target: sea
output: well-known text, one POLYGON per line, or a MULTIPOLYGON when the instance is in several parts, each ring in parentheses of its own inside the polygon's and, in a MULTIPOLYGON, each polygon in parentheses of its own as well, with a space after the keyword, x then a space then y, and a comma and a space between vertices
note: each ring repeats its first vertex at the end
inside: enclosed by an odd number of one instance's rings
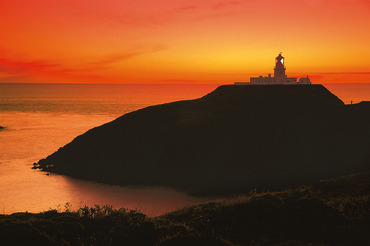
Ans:
MULTIPOLYGON (((218 84, 176 85, 144 85, 122 84, 42 84, 0 83, 0 126, 4 127, 0 132, 0 214, 9 214, 19 212, 40 212, 52 209, 63 211, 67 208, 75 211, 82 206, 111 205, 117 209, 122 207, 137 210, 149 216, 156 216, 196 203, 217 199, 216 197, 202 197, 194 196, 166 187, 127 186, 121 187, 79 180, 66 176, 48 173, 37 170, 31 169, 34 162, 46 157, 88 130, 92 128, 111 121, 124 114, 152 105, 167 103, 174 101, 195 99, 203 96, 217 88, 218 84)), ((327 89, 336 95, 347 104, 370 101, 370 83, 368 84, 323 84, 327 89)))

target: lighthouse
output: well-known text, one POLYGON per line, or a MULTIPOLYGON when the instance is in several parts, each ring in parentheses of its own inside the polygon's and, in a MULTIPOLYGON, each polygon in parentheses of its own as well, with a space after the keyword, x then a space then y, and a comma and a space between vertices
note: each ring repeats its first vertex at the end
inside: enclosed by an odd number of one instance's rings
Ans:
POLYGON ((285 59, 282 55, 281 52, 275 59, 274 77, 277 78, 287 78, 286 74, 285 73, 286 67, 285 69, 284 63, 285 59))
POLYGON ((238 85, 254 85, 275 84, 284 84, 288 85, 301 84, 311 84, 311 80, 307 77, 309 76, 300 78, 298 82, 296 77, 287 77, 286 72, 285 62, 285 58, 281 55, 283 54, 281 52, 275 59, 274 76, 272 77, 269 73, 267 77, 262 76, 256 77, 252 77, 250 78, 250 82, 236 82, 233 84, 238 85))

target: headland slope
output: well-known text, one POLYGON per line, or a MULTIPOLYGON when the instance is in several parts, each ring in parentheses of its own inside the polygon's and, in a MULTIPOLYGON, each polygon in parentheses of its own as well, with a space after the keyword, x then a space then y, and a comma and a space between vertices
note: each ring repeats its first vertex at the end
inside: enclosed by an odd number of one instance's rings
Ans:
POLYGON ((149 107, 126 114, 109 123, 92 129, 77 137, 73 141, 35 165, 45 171, 58 173, 78 178, 119 185, 151 185, 170 186, 195 192, 210 194, 243 192, 252 188, 273 189, 315 182, 321 179, 368 170, 370 163, 370 102, 365 102, 355 105, 346 105, 321 85, 253 85, 245 86, 225 85, 199 99, 169 103, 149 107))

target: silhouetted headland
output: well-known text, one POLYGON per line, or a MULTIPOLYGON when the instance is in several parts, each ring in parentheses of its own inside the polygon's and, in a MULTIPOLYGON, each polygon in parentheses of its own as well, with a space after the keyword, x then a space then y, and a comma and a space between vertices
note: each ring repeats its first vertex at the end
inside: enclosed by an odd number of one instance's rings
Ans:
POLYGON ((370 162, 369 146, 370 132, 370 102, 364 102, 354 105, 346 105, 322 85, 250 85, 246 86, 224 85, 202 98, 153 106, 126 114, 107 124, 91 129, 45 159, 40 160, 35 166, 45 171, 63 174, 78 178, 119 185, 154 185, 169 186, 207 194, 240 192, 254 188, 272 189, 309 183, 336 176, 368 170, 370 162))

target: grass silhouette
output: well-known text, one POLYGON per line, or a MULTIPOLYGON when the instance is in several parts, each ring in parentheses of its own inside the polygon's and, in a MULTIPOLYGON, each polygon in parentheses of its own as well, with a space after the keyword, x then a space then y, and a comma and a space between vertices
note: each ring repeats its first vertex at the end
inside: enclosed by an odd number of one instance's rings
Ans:
POLYGON ((31 242, 40 245, 153 245, 157 246, 180 245, 369 245, 370 218, 369 185, 370 172, 340 177, 293 189, 259 192, 252 190, 248 193, 229 200, 208 202, 190 206, 156 217, 149 217, 135 210, 116 209, 108 205, 102 206, 96 205, 92 207, 85 206, 76 211, 71 211, 70 204, 66 204, 62 213, 54 209, 37 214, 21 213, 0 216, 0 236, 2 245, 25 245, 31 242))

